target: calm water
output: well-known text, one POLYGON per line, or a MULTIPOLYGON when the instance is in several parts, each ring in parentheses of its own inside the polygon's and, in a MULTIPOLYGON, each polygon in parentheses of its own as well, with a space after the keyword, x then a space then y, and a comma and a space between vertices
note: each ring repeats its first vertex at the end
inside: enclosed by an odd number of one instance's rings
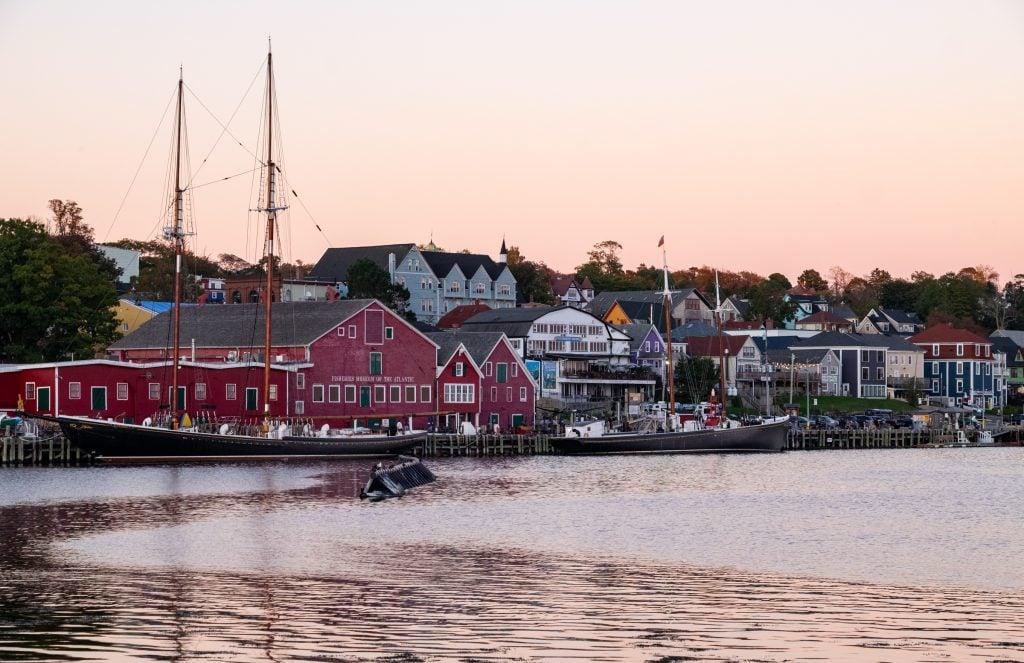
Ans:
POLYGON ((440 480, 397 500, 367 504, 356 497, 369 468, 368 461, 0 470, 0 660, 197 661, 691 661, 1024 661, 1024 448, 811 452, 750 456, 474 459, 428 461, 440 480))

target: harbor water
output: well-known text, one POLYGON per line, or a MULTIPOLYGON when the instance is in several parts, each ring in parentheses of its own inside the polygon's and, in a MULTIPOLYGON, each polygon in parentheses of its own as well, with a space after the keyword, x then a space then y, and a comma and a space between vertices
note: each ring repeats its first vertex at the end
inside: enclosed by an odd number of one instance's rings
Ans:
POLYGON ((1024 661, 1023 448, 953 448, 805 452, 760 455, 462 458, 428 460, 438 480, 395 499, 372 502, 357 499, 371 461, 305 461, 0 469, 0 661, 653 661, 1024 661))

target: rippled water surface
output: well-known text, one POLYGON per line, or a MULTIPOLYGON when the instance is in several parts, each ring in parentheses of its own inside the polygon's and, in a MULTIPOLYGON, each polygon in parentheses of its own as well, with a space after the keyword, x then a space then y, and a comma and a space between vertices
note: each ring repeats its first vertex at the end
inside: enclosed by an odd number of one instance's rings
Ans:
POLYGON ((363 461, 0 470, 0 660, 195 661, 727 661, 1024 661, 1024 449, 996 448, 785 453, 779 455, 476 459, 427 461, 440 480, 396 500, 369 504, 356 497, 370 466, 363 461))

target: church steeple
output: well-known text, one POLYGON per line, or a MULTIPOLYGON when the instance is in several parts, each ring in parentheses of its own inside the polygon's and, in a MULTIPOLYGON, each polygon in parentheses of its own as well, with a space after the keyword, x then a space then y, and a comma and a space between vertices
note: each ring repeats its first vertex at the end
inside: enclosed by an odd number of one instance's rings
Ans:
POLYGON ((507 250, 505 240, 505 238, 503 237, 498 259, 498 264, 506 264, 507 260, 507 250))

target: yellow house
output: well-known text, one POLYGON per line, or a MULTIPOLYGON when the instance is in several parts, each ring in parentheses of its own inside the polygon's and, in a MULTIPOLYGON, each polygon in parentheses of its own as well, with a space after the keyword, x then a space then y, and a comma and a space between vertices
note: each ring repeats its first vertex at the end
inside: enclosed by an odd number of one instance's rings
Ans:
POLYGON ((625 325, 632 324, 633 320, 628 316, 618 301, 615 301, 603 317, 603 321, 612 325, 625 325))
POLYGON ((171 308, 171 303, 140 300, 136 301, 121 298, 115 308, 115 318, 118 323, 118 330, 123 336, 133 332, 146 322, 155 316, 171 308))

